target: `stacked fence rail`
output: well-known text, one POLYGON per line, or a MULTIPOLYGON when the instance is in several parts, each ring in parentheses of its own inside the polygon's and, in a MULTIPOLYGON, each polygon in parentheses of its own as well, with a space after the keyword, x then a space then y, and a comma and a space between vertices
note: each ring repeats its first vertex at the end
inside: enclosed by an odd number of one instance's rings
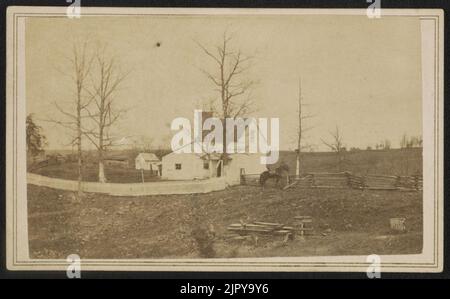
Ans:
MULTIPOLYGON (((362 176, 353 174, 349 172, 342 172, 338 173, 309 173, 299 176, 291 176, 290 179, 291 184, 301 188, 322 188, 339 189, 344 188, 359 189, 382 190, 421 191, 423 184, 423 179, 421 175, 407 176, 377 175, 366 175, 362 176)), ((241 184, 246 185, 259 185, 259 174, 245 174, 241 176, 241 184)))

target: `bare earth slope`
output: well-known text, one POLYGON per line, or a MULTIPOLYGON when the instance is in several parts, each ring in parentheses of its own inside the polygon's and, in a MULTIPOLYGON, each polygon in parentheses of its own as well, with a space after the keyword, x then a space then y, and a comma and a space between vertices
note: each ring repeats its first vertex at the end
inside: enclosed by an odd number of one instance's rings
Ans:
POLYGON ((237 186, 221 191, 205 194, 138 197, 114 197, 106 195, 87 194, 80 203, 76 201, 73 193, 28 185, 28 199, 30 251, 32 258, 64 258, 73 253, 77 253, 83 258, 122 258, 243 257, 327 255, 409 254, 420 253, 422 249, 422 196, 420 192, 383 191, 340 189, 309 189, 291 188, 285 191, 269 188, 264 191, 259 187, 247 186, 237 186), (230 240, 226 227, 232 223, 261 221, 291 224, 296 215, 307 215, 313 217, 314 234, 303 239, 299 238, 284 243, 282 237, 260 237, 256 245, 253 240, 230 240), (403 234, 390 233, 389 222, 390 217, 406 217, 407 232, 403 234))

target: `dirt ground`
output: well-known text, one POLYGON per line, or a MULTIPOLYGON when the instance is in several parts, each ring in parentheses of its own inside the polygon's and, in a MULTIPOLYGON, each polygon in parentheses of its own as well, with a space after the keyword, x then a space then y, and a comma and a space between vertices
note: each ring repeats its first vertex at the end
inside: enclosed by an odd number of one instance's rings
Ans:
POLYGON ((245 257, 335 255, 400 254, 420 253, 422 249, 422 194, 417 192, 383 191, 340 189, 309 189, 291 188, 284 191, 273 188, 262 189, 255 186, 237 186, 221 191, 204 194, 131 197, 117 197, 87 193, 81 201, 77 201, 74 193, 28 185, 28 205, 30 252, 32 258, 64 258, 75 252, 83 258, 184 258, 207 257, 245 257), (231 240, 226 227, 232 223, 259 221, 292 224, 296 215, 313 216, 313 235, 302 238, 298 237, 291 241, 283 242, 283 237, 259 237, 257 244, 254 239, 231 240), (393 217, 406 217, 407 233, 397 234, 390 232, 389 219, 393 217))

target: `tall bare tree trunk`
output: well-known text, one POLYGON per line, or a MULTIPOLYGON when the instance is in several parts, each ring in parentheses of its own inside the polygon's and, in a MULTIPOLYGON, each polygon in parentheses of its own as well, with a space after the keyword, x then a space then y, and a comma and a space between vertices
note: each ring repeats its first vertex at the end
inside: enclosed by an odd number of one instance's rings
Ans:
MULTIPOLYGON (((103 130, 104 126, 102 121, 103 117, 102 113, 101 115, 100 122, 99 145, 98 153, 99 177, 99 182, 104 183, 106 182, 106 178, 104 168, 104 141, 103 134, 104 134, 103 130)), ((102 103, 103 105, 103 100, 102 103)))
POLYGON ((104 164, 103 159, 102 157, 100 161, 99 159, 99 182, 104 183, 106 183, 106 179, 104 169, 104 164))
POLYGON ((82 136, 81 121, 81 95, 79 92, 78 96, 79 98, 77 106, 77 150, 78 170, 78 198, 80 199, 82 195, 82 147, 81 140, 82 136))
POLYGON ((243 54, 240 49, 230 49, 231 36, 224 32, 222 43, 215 47, 215 51, 211 51, 199 43, 196 44, 203 50, 203 52, 213 60, 217 68, 212 72, 201 70, 210 81, 214 85, 220 96, 218 105, 212 108, 223 120, 223 151, 222 160, 226 165, 227 159, 227 144, 226 140, 227 130, 225 123, 227 118, 231 118, 242 117, 249 113, 253 104, 250 91, 255 82, 247 79, 245 79, 246 75, 252 64, 252 57, 243 54))
POLYGON ((82 169, 83 165, 82 154, 82 137, 85 133, 82 122, 84 109, 89 105, 90 101, 83 92, 86 87, 86 79, 90 73, 91 66, 93 57, 88 54, 87 47, 88 45, 86 41, 82 46, 74 44, 73 47, 73 57, 70 59, 72 68, 74 73, 70 75, 71 80, 74 80, 75 86, 75 96, 73 99, 73 106, 71 105, 67 108, 60 107, 56 101, 54 105, 64 118, 61 120, 49 119, 49 121, 57 124, 69 130, 72 133, 70 133, 72 149, 76 145, 77 155, 77 162, 78 178, 77 191, 78 199, 80 199, 82 194, 82 169))
POLYGON ((296 176, 299 177, 300 175, 300 170, 301 160, 300 162, 301 156, 300 158, 301 152, 301 148, 302 128, 302 106, 301 87, 301 80, 299 77, 299 90, 298 109, 298 122, 299 120, 298 129, 298 139, 297 150, 296 169, 296 176))
POLYGON ((92 107, 86 107, 85 109, 89 117, 93 122, 95 128, 91 130, 85 135, 97 149, 98 159, 98 176, 99 182, 104 183, 107 181, 105 173, 104 160, 106 152, 113 142, 113 138, 109 135, 111 127, 125 111, 124 109, 116 109, 114 102, 114 96, 120 83, 124 80, 127 74, 121 74, 115 62, 114 57, 110 57, 105 54, 105 48, 98 50, 95 56, 95 66, 92 78, 92 83, 91 90, 87 90, 93 100, 94 104, 92 107))

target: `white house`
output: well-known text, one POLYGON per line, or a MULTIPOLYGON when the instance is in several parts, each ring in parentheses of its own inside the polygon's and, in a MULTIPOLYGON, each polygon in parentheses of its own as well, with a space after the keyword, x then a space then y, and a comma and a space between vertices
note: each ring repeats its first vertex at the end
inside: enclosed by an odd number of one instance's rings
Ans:
POLYGON ((219 154, 176 153, 172 152, 162 158, 162 178, 170 180, 185 180, 206 179, 216 177, 224 177, 227 182, 232 185, 240 183, 240 174, 259 174, 266 170, 266 166, 260 163, 261 154, 233 154, 229 155, 229 159, 225 166, 219 154))
POLYGON ((161 163, 160 159, 153 153, 139 153, 135 159, 135 168, 139 170, 149 170, 155 172, 159 175, 160 175, 159 167, 161 163))
POLYGON ((212 177, 220 177, 222 174, 222 161, 220 160, 220 156, 213 154, 182 153, 172 153, 162 157, 162 178, 172 180, 185 180, 204 179, 212 177))

